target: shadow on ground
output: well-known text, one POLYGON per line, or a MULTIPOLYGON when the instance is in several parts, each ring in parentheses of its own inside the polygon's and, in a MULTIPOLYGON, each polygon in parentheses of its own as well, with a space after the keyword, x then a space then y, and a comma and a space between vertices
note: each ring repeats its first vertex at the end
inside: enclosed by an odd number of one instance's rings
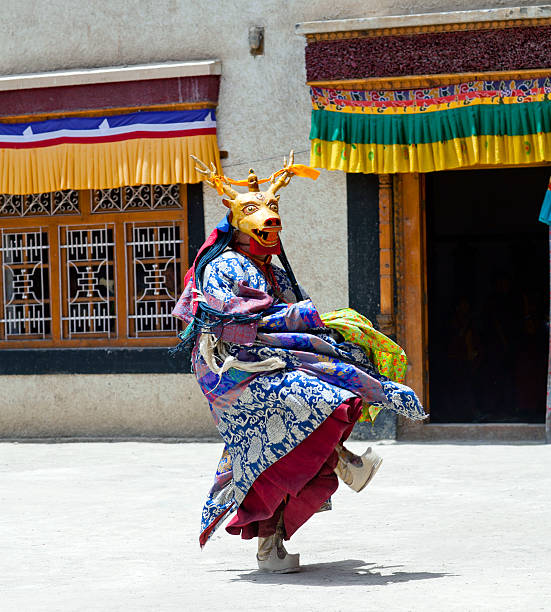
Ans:
POLYGON ((257 571, 239 574, 231 581, 246 581, 264 584, 278 584, 282 583, 313 586, 345 586, 352 585, 377 586, 420 580, 434 579, 453 575, 445 573, 421 572, 393 571, 403 566, 378 566, 373 563, 367 563, 361 560, 350 559, 340 561, 307 565, 303 565, 301 572, 294 574, 276 574, 257 571))

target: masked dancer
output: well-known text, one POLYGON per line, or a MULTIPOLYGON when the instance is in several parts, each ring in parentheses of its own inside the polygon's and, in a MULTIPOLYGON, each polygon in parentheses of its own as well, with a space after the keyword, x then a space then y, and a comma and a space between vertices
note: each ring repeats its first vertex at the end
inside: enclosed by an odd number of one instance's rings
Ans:
POLYGON ((359 457, 342 446, 358 420, 373 421, 380 409, 388 409, 415 420, 426 416, 416 394, 403 383, 407 358, 401 348, 374 328, 366 318, 348 308, 321 315, 296 280, 282 250, 279 192, 295 175, 316 179, 320 172, 306 166, 294 164, 292 151, 283 168, 267 179, 259 180, 252 169, 246 181, 231 180, 196 160, 208 184, 217 190, 229 212, 207 239, 186 276, 185 288, 172 314, 187 324, 176 350, 191 349, 192 369, 208 402, 215 422, 225 446, 202 513, 200 543, 203 547, 211 535, 233 513, 225 531, 245 539, 258 538, 257 566, 263 571, 286 573, 300 570, 299 555, 288 553, 283 544, 315 513, 330 508, 331 496, 338 487, 338 479, 359 492, 369 483, 383 460, 370 448, 359 457), (283 262, 283 269, 271 263, 275 255, 283 262), (244 194, 233 189, 237 186, 249 187, 244 194), (266 183, 268 188, 263 192, 258 185, 266 183))

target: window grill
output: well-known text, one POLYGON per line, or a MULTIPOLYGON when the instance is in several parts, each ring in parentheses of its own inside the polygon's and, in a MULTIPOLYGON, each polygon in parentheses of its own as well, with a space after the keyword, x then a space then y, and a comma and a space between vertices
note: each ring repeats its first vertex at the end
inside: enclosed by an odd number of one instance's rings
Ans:
POLYGON ((110 338, 116 335, 116 307, 115 296, 116 288, 114 266, 114 231, 111 225, 92 227, 60 227, 61 267, 65 274, 62 280, 63 310, 63 338, 71 338, 77 335, 90 335, 94 337, 110 338))
POLYGON ((180 227, 174 223, 170 225, 155 225, 131 223, 127 225, 127 295, 129 300, 128 331, 130 337, 148 336, 160 332, 176 332, 176 319, 170 315, 177 301, 176 279, 181 275, 181 248, 183 241, 180 237, 180 227))
POLYGON ((0 347, 113 346, 153 346, 173 344, 178 322, 170 314, 182 290, 183 277, 187 267, 187 206, 184 189, 177 185, 144 185, 105 190, 63 191, 26 196, 0 195, 0 347), (35 226, 40 217, 40 227, 35 226))
POLYGON ((40 227, 35 230, 13 232, 0 230, 1 236, 0 250, 3 309, 3 316, 0 320, 1 338, 7 340, 13 337, 48 338, 50 331, 49 274, 49 256, 48 235, 40 227))
POLYGON ((173 209, 182 208, 179 185, 142 185, 138 186, 129 186, 113 189, 95 190, 93 199, 92 212, 97 213, 106 212, 110 211, 114 212, 149 209, 149 210, 164 209, 173 209))
POLYGON ((49 216, 65 214, 77 214, 80 212, 79 207, 79 192, 74 190, 54 191, 53 192, 23 195, 0 194, 0 217, 16 217, 49 216))

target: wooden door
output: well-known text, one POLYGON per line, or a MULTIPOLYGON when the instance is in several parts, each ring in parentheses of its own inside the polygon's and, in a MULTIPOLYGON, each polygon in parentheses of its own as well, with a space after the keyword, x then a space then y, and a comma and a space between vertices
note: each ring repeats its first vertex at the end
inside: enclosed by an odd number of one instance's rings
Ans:
MULTIPOLYGON (((414 389, 428 411, 428 360, 426 258, 424 176, 418 173, 396 175, 394 197, 397 291, 397 337, 399 342, 405 349, 408 356, 408 368, 406 378, 406 384, 414 389)), ((410 421, 400 417, 398 424, 398 436, 406 435, 413 429, 423 427, 424 423, 410 421)))

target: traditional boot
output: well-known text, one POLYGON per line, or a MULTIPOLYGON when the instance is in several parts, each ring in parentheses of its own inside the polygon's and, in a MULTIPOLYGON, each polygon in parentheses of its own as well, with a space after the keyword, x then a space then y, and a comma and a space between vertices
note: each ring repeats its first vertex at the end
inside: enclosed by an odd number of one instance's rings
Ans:
POLYGON ((289 554, 286 550, 283 544, 283 516, 282 514, 276 529, 276 533, 265 538, 258 537, 258 548, 257 559, 259 570, 275 573, 292 573, 300 571, 299 558, 300 554, 289 554))
POLYGON ((341 480, 356 492, 360 492, 371 480, 379 468, 383 459, 379 456, 369 447, 363 455, 359 456, 346 449, 341 445, 337 445, 336 449, 339 456, 338 462, 334 471, 341 480))

